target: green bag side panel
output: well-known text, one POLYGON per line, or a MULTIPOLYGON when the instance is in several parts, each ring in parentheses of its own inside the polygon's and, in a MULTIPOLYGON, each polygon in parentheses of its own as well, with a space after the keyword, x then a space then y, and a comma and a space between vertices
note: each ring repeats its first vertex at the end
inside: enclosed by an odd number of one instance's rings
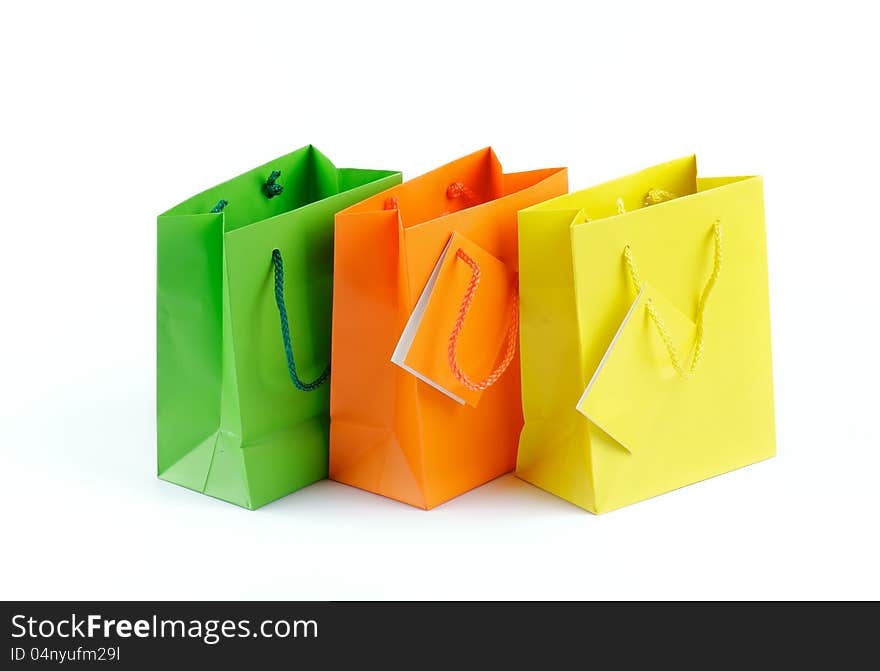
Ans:
MULTIPOLYGON (((224 281, 223 288, 223 323, 221 419, 214 446, 211 462, 204 481, 203 493, 249 508, 253 508, 241 453, 242 439, 239 389, 236 375, 235 356, 231 332, 231 315, 228 283, 224 281)), ((226 261, 224 255, 224 279, 225 275, 226 261)))
POLYGON ((330 159, 313 147, 309 156, 310 204, 336 195, 340 192, 338 170, 330 159))
POLYGON ((157 219, 157 400, 158 470, 160 475, 187 456, 187 461, 179 466, 181 485, 202 489, 210 458, 212 438, 220 423, 222 374, 223 214, 163 215, 157 219))
POLYGON ((202 492, 213 497, 250 509, 255 508, 247 484, 246 471, 242 451, 240 447, 240 437, 218 430, 214 444, 211 463, 202 492))
POLYGON ((383 190, 401 182, 401 174, 393 171, 368 169, 342 168, 338 170, 338 187, 340 193, 378 181, 389 177, 393 178, 397 176, 396 180, 388 186, 383 187, 383 190))

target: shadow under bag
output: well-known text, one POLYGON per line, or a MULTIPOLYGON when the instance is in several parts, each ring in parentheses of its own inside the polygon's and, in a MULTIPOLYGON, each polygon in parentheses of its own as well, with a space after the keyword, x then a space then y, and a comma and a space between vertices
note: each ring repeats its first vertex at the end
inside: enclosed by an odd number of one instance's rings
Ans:
POLYGON ((761 177, 698 178, 695 157, 688 157, 543 203, 519 212, 521 349, 524 425, 518 453, 517 475, 592 512, 602 513, 775 455, 775 439, 767 262, 761 177))
POLYGON ((400 172, 337 168, 313 146, 303 147, 193 197, 158 216, 157 367, 158 477, 252 510, 326 476, 328 467, 330 333, 333 263, 333 221, 335 212, 402 181, 400 172))

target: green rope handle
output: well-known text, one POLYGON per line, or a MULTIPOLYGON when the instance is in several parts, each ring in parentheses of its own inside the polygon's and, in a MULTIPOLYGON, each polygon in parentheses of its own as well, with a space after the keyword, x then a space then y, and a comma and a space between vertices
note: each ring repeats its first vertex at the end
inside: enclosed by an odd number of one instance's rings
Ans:
MULTIPOLYGON (((262 187, 263 194, 269 199, 281 194, 284 189, 283 185, 276 183, 281 174, 281 170, 273 170, 262 187)), ((210 211, 210 213, 220 213, 228 204, 227 200, 221 198, 217 203, 210 211)))
POLYGON ((319 377, 311 382, 303 382, 298 375, 294 359, 290 335, 288 316, 284 299, 284 283, 283 260, 279 249, 274 249, 272 253, 272 260, 274 269, 275 293, 275 299, 280 319, 282 339, 290 377, 293 384, 299 391, 314 391, 327 381, 330 375, 330 367, 329 363, 319 377))
POLYGON ((284 187, 276 182, 281 173, 281 170, 273 170, 263 186, 262 189, 265 196, 270 199, 281 194, 283 191, 284 187))

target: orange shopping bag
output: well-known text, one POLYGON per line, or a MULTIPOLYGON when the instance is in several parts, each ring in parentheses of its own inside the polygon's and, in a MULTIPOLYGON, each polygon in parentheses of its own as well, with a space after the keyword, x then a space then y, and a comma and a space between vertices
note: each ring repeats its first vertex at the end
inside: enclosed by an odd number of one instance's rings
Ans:
POLYGON ((423 508, 429 509, 513 469, 522 419, 518 351, 516 211, 567 192, 567 171, 564 167, 505 174, 493 150, 486 148, 361 202, 336 214, 332 343, 333 375, 331 383, 330 478, 423 508))

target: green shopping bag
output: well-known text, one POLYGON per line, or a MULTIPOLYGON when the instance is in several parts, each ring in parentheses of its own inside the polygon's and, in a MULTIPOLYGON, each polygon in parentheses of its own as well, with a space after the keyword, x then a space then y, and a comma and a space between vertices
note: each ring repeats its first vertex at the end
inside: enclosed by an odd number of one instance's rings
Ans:
POLYGON ((338 168, 312 146, 306 146, 195 196, 158 216, 157 321, 157 393, 158 477, 252 510, 328 475, 329 377, 332 297, 334 213, 401 182, 400 172, 338 168))

